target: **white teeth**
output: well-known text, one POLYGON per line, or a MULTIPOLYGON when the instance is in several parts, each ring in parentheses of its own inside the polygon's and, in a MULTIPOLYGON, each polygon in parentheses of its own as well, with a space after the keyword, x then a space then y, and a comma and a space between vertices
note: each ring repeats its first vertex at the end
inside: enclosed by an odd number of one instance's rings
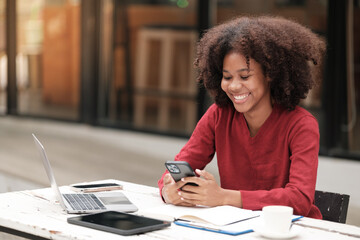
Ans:
POLYGON ((249 94, 246 94, 242 95, 238 95, 233 97, 237 100, 240 100, 245 99, 248 95, 249 97, 249 94))

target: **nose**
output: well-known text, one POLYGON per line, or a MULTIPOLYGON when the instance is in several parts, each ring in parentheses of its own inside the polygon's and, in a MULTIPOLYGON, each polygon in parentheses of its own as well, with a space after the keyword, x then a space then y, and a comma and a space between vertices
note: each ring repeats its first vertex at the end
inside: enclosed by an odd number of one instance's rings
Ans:
POLYGON ((231 91, 236 91, 241 89, 242 88, 242 84, 240 80, 239 79, 235 79, 230 83, 229 88, 231 91))

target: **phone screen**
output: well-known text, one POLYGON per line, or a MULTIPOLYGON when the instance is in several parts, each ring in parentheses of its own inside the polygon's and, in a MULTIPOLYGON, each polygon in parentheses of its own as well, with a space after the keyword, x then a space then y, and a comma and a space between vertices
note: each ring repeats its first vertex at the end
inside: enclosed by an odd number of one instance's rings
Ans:
MULTIPOLYGON (((176 182, 181 180, 183 178, 187 177, 191 177, 196 176, 195 172, 193 170, 189 164, 190 163, 188 163, 184 161, 167 161, 165 164, 166 167, 173 178, 176 182)), ((189 182, 187 185, 199 186, 197 184, 189 182)))
POLYGON ((111 212, 106 212, 102 213, 89 215, 80 217, 80 221, 88 222, 90 223, 107 226, 109 227, 116 228, 124 230, 129 230, 141 227, 148 226, 155 224, 163 223, 164 222, 148 218, 145 218, 133 215, 128 214, 124 214, 116 212, 113 212, 109 211, 111 212))
POLYGON ((75 224, 89 227, 97 229, 111 232, 116 233, 123 235, 129 235, 160 229, 171 225, 170 222, 139 216, 120 212, 112 211, 104 212, 86 215, 76 217, 68 218, 68 222, 75 224))
POLYGON ((72 185, 72 187, 77 188, 94 188, 107 187, 116 186, 120 186, 119 184, 113 183, 104 183, 100 184, 88 184, 76 185, 72 185))

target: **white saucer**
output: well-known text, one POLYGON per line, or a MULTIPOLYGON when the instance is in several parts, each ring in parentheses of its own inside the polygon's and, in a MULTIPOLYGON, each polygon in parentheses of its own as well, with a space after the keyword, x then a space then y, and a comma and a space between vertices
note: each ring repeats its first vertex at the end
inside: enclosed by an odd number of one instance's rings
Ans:
POLYGON ((254 231, 255 232, 262 236, 266 238, 275 239, 288 239, 296 237, 300 232, 302 229, 302 227, 294 225, 293 225, 288 233, 280 233, 268 232, 264 231, 264 228, 260 227, 260 226, 253 229, 254 231))

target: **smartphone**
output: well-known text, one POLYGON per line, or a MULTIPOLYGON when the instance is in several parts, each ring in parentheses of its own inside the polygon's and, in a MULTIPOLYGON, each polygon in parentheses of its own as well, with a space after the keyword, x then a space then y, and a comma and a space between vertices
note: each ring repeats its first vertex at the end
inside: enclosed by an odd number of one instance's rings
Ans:
POLYGON ((127 236, 130 235, 138 234, 161 229, 170 226, 172 222, 163 221, 146 217, 139 216, 121 212, 113 211, 107 211, 103 212, 97 213, 67 218, 67 222, 73 224, 113 233, 127 236))
POLYGON ((121 190, 123 189, 122 185, 115 183, 100 183, 98 184, 79 184, 71 185, 72 190, 79 192, 87 193, 92 192, 108 191, 115 190, 121 190))
MULTIPOLYGON (((191 167, 188 162, 184 161, 167 161, 165 164, 166 167, 169 172, 175 181, 176 182, 182 179, 182 178, 196 176, 195 172, 194 171, 191 167)), ((187 183, 187 184, 195 186, 199 186, 195 183, 187 183)))

